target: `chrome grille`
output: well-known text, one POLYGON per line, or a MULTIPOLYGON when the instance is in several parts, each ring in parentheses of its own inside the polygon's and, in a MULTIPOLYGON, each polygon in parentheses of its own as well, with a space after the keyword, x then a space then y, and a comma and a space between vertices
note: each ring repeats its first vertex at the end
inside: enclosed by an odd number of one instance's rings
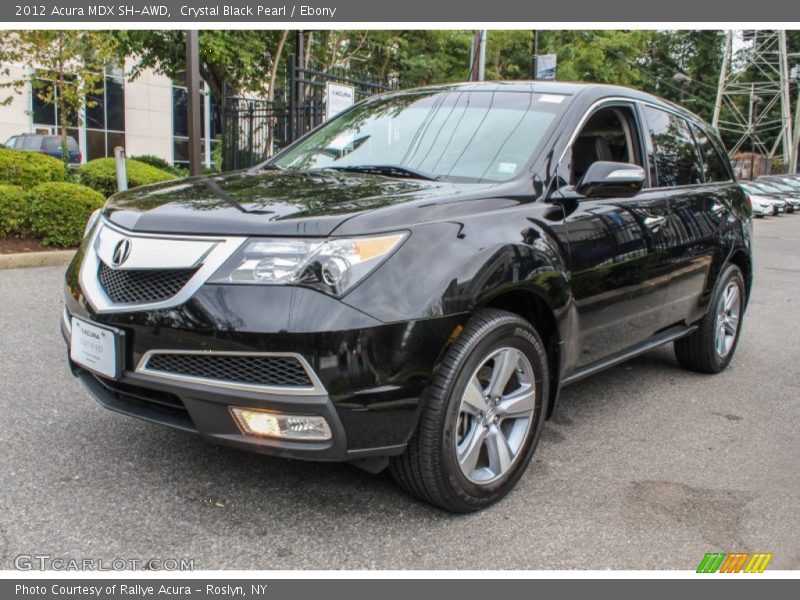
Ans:
POLYGON ((199 378, 234 384, 271 387, 308 387, 314 384, 300 360, 292 356, 269 356, 254 354, 206 354, 194 353, 188 354, 159 352, 151 355, 144 366, 145 371, 155 374, 161 373, 199 378))
POLYGON ((169 270, 155 269, 118 270, 110 268, 100 260, 98 278, 103 289, 109 298, 116 304, 140 304, 157 302, 167 300, 177 294, 188 282, 195 273, 197 269, 173 269, 169 270))

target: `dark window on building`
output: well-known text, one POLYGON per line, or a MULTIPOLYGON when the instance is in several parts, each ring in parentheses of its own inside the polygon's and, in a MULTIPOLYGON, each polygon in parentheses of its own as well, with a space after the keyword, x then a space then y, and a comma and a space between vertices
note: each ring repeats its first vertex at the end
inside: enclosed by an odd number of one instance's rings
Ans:
POLYGON ((87 95, 86 122, 87 160, 113 156, 115 146, 125 146, 125 116, 124 79, 110 75, 106 75, 102 84, 93 96, 87 95))
POLYGON ((33 79, 31 83, 32 99, 32 113, 34 123, 47 126, 56 126, 57 122, 56 117, 56 107, 54 103, 48 102, 42 99, 42 96, 49 96, 52 85, 50 81, 39 79, 33 79))
POLYGON ((722 156, 717 147, 706 133, 697 126, 692 125, 692 129, 700 151, 703 163, 703 170, 706 182, 723 182, 732 180, 732 176, 729 168, 727 159, 722 156))
POLYGON ((644 110, 653 145, 658 187, 669 187, 695 184, 703 182, 702 167, 693 138, 686 122, 683 118, 668 112, 645 105, 644 110))
MULTIPOLYGON (((176 83, 173 86, 173 163, 179 166, 188 166, 189 160, 189 149, 188 136, 189 132, 188 113, 188 96, 186 88, 176 83)), ((205 165, 206 145, 207 138, 206 129, 210 131, 210 143, 213 165, 213 154, 216 147, 221 130, 221 114, 219 105, 211 100, 208 117, 206 115, 206 103, 211 95, 201 94, 200 110, 201 140, 201 153, 203 162, 205 165), (208 119, 208 127, 205 123, 208 119)))
POLYGON ((173 87, 173 133, 175 137, 188 137, 188 110, 187 93, 185 88, 173 87))
MULTIPOLYGON (((86 96, 86 103, 83 109, 83 120, 86 130, 86 160, 112 156, 115 145, 125 145, 125 120, 124 79, 117 76, 118 70, 111 70, 97 86, 93 93, 86 96)), ((32 111, 34 130, 58 134, 59 119, 57 101, 53 103, 42 100, 42 90, 48 90, 54 83, 46 78, 35 78, 32 82, 32 111)), ((77 140, 79 136, 78 125, 80 120, 77 113, 73 111, 66 116, 70 127, 67 133, 77 140)))

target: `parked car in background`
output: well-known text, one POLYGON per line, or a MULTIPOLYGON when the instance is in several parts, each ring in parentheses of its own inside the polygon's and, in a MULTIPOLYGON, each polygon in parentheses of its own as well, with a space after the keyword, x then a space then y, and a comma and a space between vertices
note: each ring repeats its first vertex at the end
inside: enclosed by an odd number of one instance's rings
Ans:
POLYGON ((767 197, 747 192, 749 197, 752 209, 752 213, 754 217, 763 217, 772 216, 774 213, 774 206, 772 201, 767 197))
POLYGON ((769 191, 762 185, 757 184, 753 182, 740 182, 743 188, 751 198, 751 203, 753 197, 757 197, 769 200, 772 206, 772 216, 777 216, 785 212, 787 203, 783 198, 781 198, 779 193, 769 191))
POLYGON ((733 358, 752 283, 751 209, 715 131, 692 113, 651 95, 616 86, 555 83, 489 82, 441 85, 371 97, 342 112, 264 163, 242 171, 136 188, 113 195, 87 226, 84 242, 67 271, 62 331, 69 348, 69 366, 91 395, 111 410, 198 434, 208 440, 266 454, 321 461, 349 461, 372 473, 388 467, 404 490, 456 513, 480 510, 505 496, 523 475, 563 387, 663 344, 673 344, 678 365, 707 375, 722 372, 733 358))
MULTIPOLYGON (((57 135, 31 134, 22 134, 10 137, 5 144, 6 147, 14 150, 38 152, 51 156, 59 160, 62 160, 61 137, 57 135)), ((77 141, 73 137, 67 136, 67 143, 70 165, 79 165, 82 161, 82 155, 77 141)))
POLYGON ((797 178, 790 175, 764 175, 757 178, 755 182, 777 182, 788 186, 799 193, 800 193, 800 178, 797 178))
POLYGON ((785 212, 793 214, 796 210, 800 210, 800 192, 791 187, 781 183, 772 181, 756 180, 753 184, 764 190, 765 192, 785 201, 785 212))

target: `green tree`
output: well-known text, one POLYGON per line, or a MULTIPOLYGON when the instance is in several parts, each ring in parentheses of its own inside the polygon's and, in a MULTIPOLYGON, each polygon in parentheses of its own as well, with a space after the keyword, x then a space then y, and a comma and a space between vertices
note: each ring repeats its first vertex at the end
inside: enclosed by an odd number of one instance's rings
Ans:
MULTIPOLYGON (((75 30, 0 30, 0 64, 5 65, 13 63, 21 64, 38 79, 48 81, 43 85, 35 85, 34 90, 41 101, 55 105, 58 113, 62 158, 66 165, 69 159, 67 140, 69 125, 81 125, 84 106, 93 106, 93 101, 87 99, 102 92, 106 66, 118 60, 117 45, 115 38, 107 32, 75 30)), ((27 75, 21 78, 12 78, 2 83, 0 87, 10 88, 18 93, 29 80, 27 75)), ((5 66, 4 75, 10 75, 10 69, 5 66)), ((4 102, 11 101, 9 96, 4 102)))
MULTIPOLYGON (((229 96, 248 91, 266 95, 275 84, 277 68, 273 79, 273 65, 280 65, 287 32, 280 31, 250 30, 202 30, 199 34, 200 74, 208 85, 213 96, 221 99, 224 89, 229 96)), ((185 32, 178 30, 127 30, 114 33, 125 55, 136 57, 136 63, 131 71, 131 76, 135 78, 144 68, 151 68, 178 81, 183 81, 185 72, 185 32)))

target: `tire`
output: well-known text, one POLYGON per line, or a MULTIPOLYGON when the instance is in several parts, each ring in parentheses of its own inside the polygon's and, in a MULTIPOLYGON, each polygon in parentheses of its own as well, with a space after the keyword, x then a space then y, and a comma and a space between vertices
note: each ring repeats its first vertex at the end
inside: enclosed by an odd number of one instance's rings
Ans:
POLYGON ((701 373, 714 374, 721 372, 729 365, 738 344, 745 307, 745 285, 741 270, 736 265, 730 264, 722 271, 710 303, 708 312, 700 322, 697 330, 689 336, 677 340, 674 344, 675 353, 678 363, 684 368, 701 373), (729 293, 732 285, 736 288, 736 297, 730 307, 736 309, 737 320, 732 322, 730 313, 727 314, 727 319, 718 320, 724 296, 729 293), (725 340, 721 345, 718 335, 718 327, 725 327, 725 340))
POLYGON ((449 349, 421 399, 424 408, 416 431, 409 442, 404 454, 391 460, 390 472, 400 487, 420 499, 451 512, 466 513, 482 509, 500 500, 513 488, 524 472, 536 448, 545 418, 545 400, 548 396, 549 371, 546 353, 541 338, 529 322, 512 313, 494 309, 484 309, 475 314, 449 349), (493 391, 492 378, 496 372, 501 382, 505 373, 511 373, 506 384, 496 384, 493 388, 502 387, 498 399, 493 391), (509 409, 516 397, 515 413, 509 409))

